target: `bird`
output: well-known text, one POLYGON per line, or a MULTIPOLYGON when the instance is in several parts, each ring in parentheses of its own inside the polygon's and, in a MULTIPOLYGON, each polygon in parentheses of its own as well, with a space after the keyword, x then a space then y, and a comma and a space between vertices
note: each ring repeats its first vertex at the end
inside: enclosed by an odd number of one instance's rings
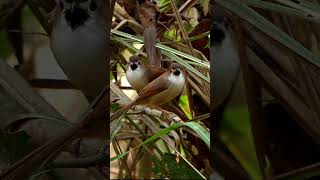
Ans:
POLYGON ((129 61, 126 66, 126 77, 129 83, 133 89, 137 91, 137 93, 141 93, 140 92, 145 86, 158 77, 166 71, 164 68, 161 68, 153 65, 147 64, 148 65, 143 64, 140 57, 136 55, 134 55, 129 58, 129 61))
POLYGON ((71 83, 77 88, 81 90, 90 102, 96 97, 107 83, 107 62, 106 57, 108 42, 107 43, 108 33, 107 29, 108 24, 107 3, 102 0, 56 0, 56 8, 53 14, 52 20, 51 43, 51 49, 58 63, 61 67, 71 83))
POLYGON ((159 106, 163 105, 169 102, 179 95, 182 91, 184 87, 185 83, 185 74, 183 69, 181 65, 177 63, 172 63, 166 71, 166 72, 151 82, 141 90, 138 97, 133 101, 123 107, 112 115, 110 119, 112 121, 120 117, 124 113, 130 109, 134 105, 140 105, 159 106))

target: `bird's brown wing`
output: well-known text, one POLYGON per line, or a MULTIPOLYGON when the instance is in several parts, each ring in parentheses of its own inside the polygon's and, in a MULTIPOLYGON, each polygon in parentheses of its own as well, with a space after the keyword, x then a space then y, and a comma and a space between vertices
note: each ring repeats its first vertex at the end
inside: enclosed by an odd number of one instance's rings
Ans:
POLYGON ((149 82, 151 82, 162 75, 162 74, 166 72, 166 69, 162 68, 152 65, 147 65, 147 68, 149 72, 148 71, 149 75, 149 82))
POLYGON ((159 77, 151 82, 146 86, 143 88, 139 94, 139 96, 136 101, 140 101, 151 96, 158 94, 168 89, 169 85, 169 81, 167 79, 170 72, 169 73, 168 71, 164 73, 159 77))

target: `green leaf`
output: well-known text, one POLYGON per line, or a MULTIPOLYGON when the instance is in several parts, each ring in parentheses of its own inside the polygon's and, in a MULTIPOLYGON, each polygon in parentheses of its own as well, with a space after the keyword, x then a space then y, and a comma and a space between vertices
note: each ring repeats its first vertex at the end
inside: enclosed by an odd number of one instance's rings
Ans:
POLYGON ((111 112, 115 112, 121 108, 121 106, 120 105, 115 103, 111 103, 110 106, 110 108, 111 112))
POLYGON ((190 119, 192 118, 190 110, 188 96, 186 95, 182 95, 181 97, 180 95, 179 104, 179 105, 183 110, 186 114, 189 119, 190 119))
POLYGON ((125 156, 130 152, 132 151, 127 151, 114 157, 110 158, 110 162, 115 161, 113 160, 117 160, 125 156))
POLYGON ((251 132, 250 118, 248 109, 245 105, 240 107, 236 107, 228 108, 227 107, 224 113, 224 120, 222 121, 220 135, 223 141, 234 155, 246 171, 250 175, 252 179, 258 179, 256 180, 262 179, 261 176, 258 161, 255 155, 255 151, 253 143, 253 136, 251 132))
POLYGON ((164 12, 168 10, 169 8, 170 6, 171 8, 170 0, 160 0, 159 2, 159 6, 160 12, 164 12))
POLYGON ((310 15, 314 16, 318 18, 320 17, 320 9, 319 5, 311 2, 308 2, 304 0, 295 0, 295 2, 288 0, 275 0, 283 4, 294 8, 299 9, 304 11, 310 15))
POLYGON ((173 154, 165 153, 163 157, 163 162, 169 171, 170 175, 170 179, 203 179, 199 174, 194 171, 185 161, 180 161, 178 164, 176 161, 176 156, 173 154))
POLYGON ((276 3, 266 1, 256 0, 243 0, 241 1, 250 6, 263 9, 272 11, 289 15, 300 16, 298 17, 303 18, 307 20, 318 22, 320 22, 319 19, 316 19, 308 16, 307 12, 306 12, 302 10, 290 7, 276 3))
POLYGON ((206 17, 209 11, 209 6, 210 0, 202 0, 201 3, 201 5, 203 9, 204 14, 206 17))
POLYGON ((210 148, 210 135, 209 131, 202 127, 199 123, 195 122, 187 122, 183 124, 186 126, 187 126, 195 131, 197 135, 199 135, 200 138, 204 141, 208 148, 210 148))
POLYGON ((179 40, 180 39, 178 35, 177 37, 177 34, 176 29, 171 29, 166 31, 165 30, 164 37, 170 40, 179 40))
MULTIPOLYGON (((152 169, 152 171, 153 173, 159 175, 157 176, 162 176, 163 172, 165 171, 165 167, 163 161, 158 160, 155 156, 151 156, 152 162, 153 160, 153 165, 154 165, 152 169)), ((161 178, 163 177, 158 177, 161 178)))
POLYGON ((110 70, 110 80, 114 80, 115 79, 113 74, 110 70))

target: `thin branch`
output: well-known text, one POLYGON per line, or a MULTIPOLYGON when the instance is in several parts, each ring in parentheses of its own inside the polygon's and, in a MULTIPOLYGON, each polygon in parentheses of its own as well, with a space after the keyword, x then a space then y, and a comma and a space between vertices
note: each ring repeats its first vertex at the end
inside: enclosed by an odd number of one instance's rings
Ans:
MULTIPOLYGON (((171 122, 177 122, 182 121, 180 117, 173 113, 169 113, 162 111, 154 109, 152 109, 146 106, 141 105, 137 105, 131 108, 132 109, 137 112, 151 116, 157 117, 163 120, 165 120, 171 122)), ((128 104, 128 101, 120 100, 116 103, 120 105, 120 106, 124 106, 128 104)), ((114 119, 110 119, 110 121, 116 120, 114 119)))

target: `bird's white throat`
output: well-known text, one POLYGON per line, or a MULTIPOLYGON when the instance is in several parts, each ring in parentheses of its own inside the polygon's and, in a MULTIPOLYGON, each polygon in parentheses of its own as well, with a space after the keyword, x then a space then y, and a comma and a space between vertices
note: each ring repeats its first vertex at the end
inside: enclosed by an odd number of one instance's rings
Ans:
POLYGON ((168 78, 168 79, 170 82, 171 84, 172 82, 172 86, 177 87, 175 88, 180 89, 180 92, 183 88, 185 83, 185 79, 182 73, 181 73, 177 76, 172 73, 171 73, 168 78))
POLYGON ((132 87, 132 88, 137 90, 138 91, 142 90, 147 83, 148 85, 148 80, 146 76, 145 78, 145 70, 143 69, 139 66, 138 68, 133 71, 132 70, 131 68, 128 68, 126 73, 126 77, 128 81, 132 87))

